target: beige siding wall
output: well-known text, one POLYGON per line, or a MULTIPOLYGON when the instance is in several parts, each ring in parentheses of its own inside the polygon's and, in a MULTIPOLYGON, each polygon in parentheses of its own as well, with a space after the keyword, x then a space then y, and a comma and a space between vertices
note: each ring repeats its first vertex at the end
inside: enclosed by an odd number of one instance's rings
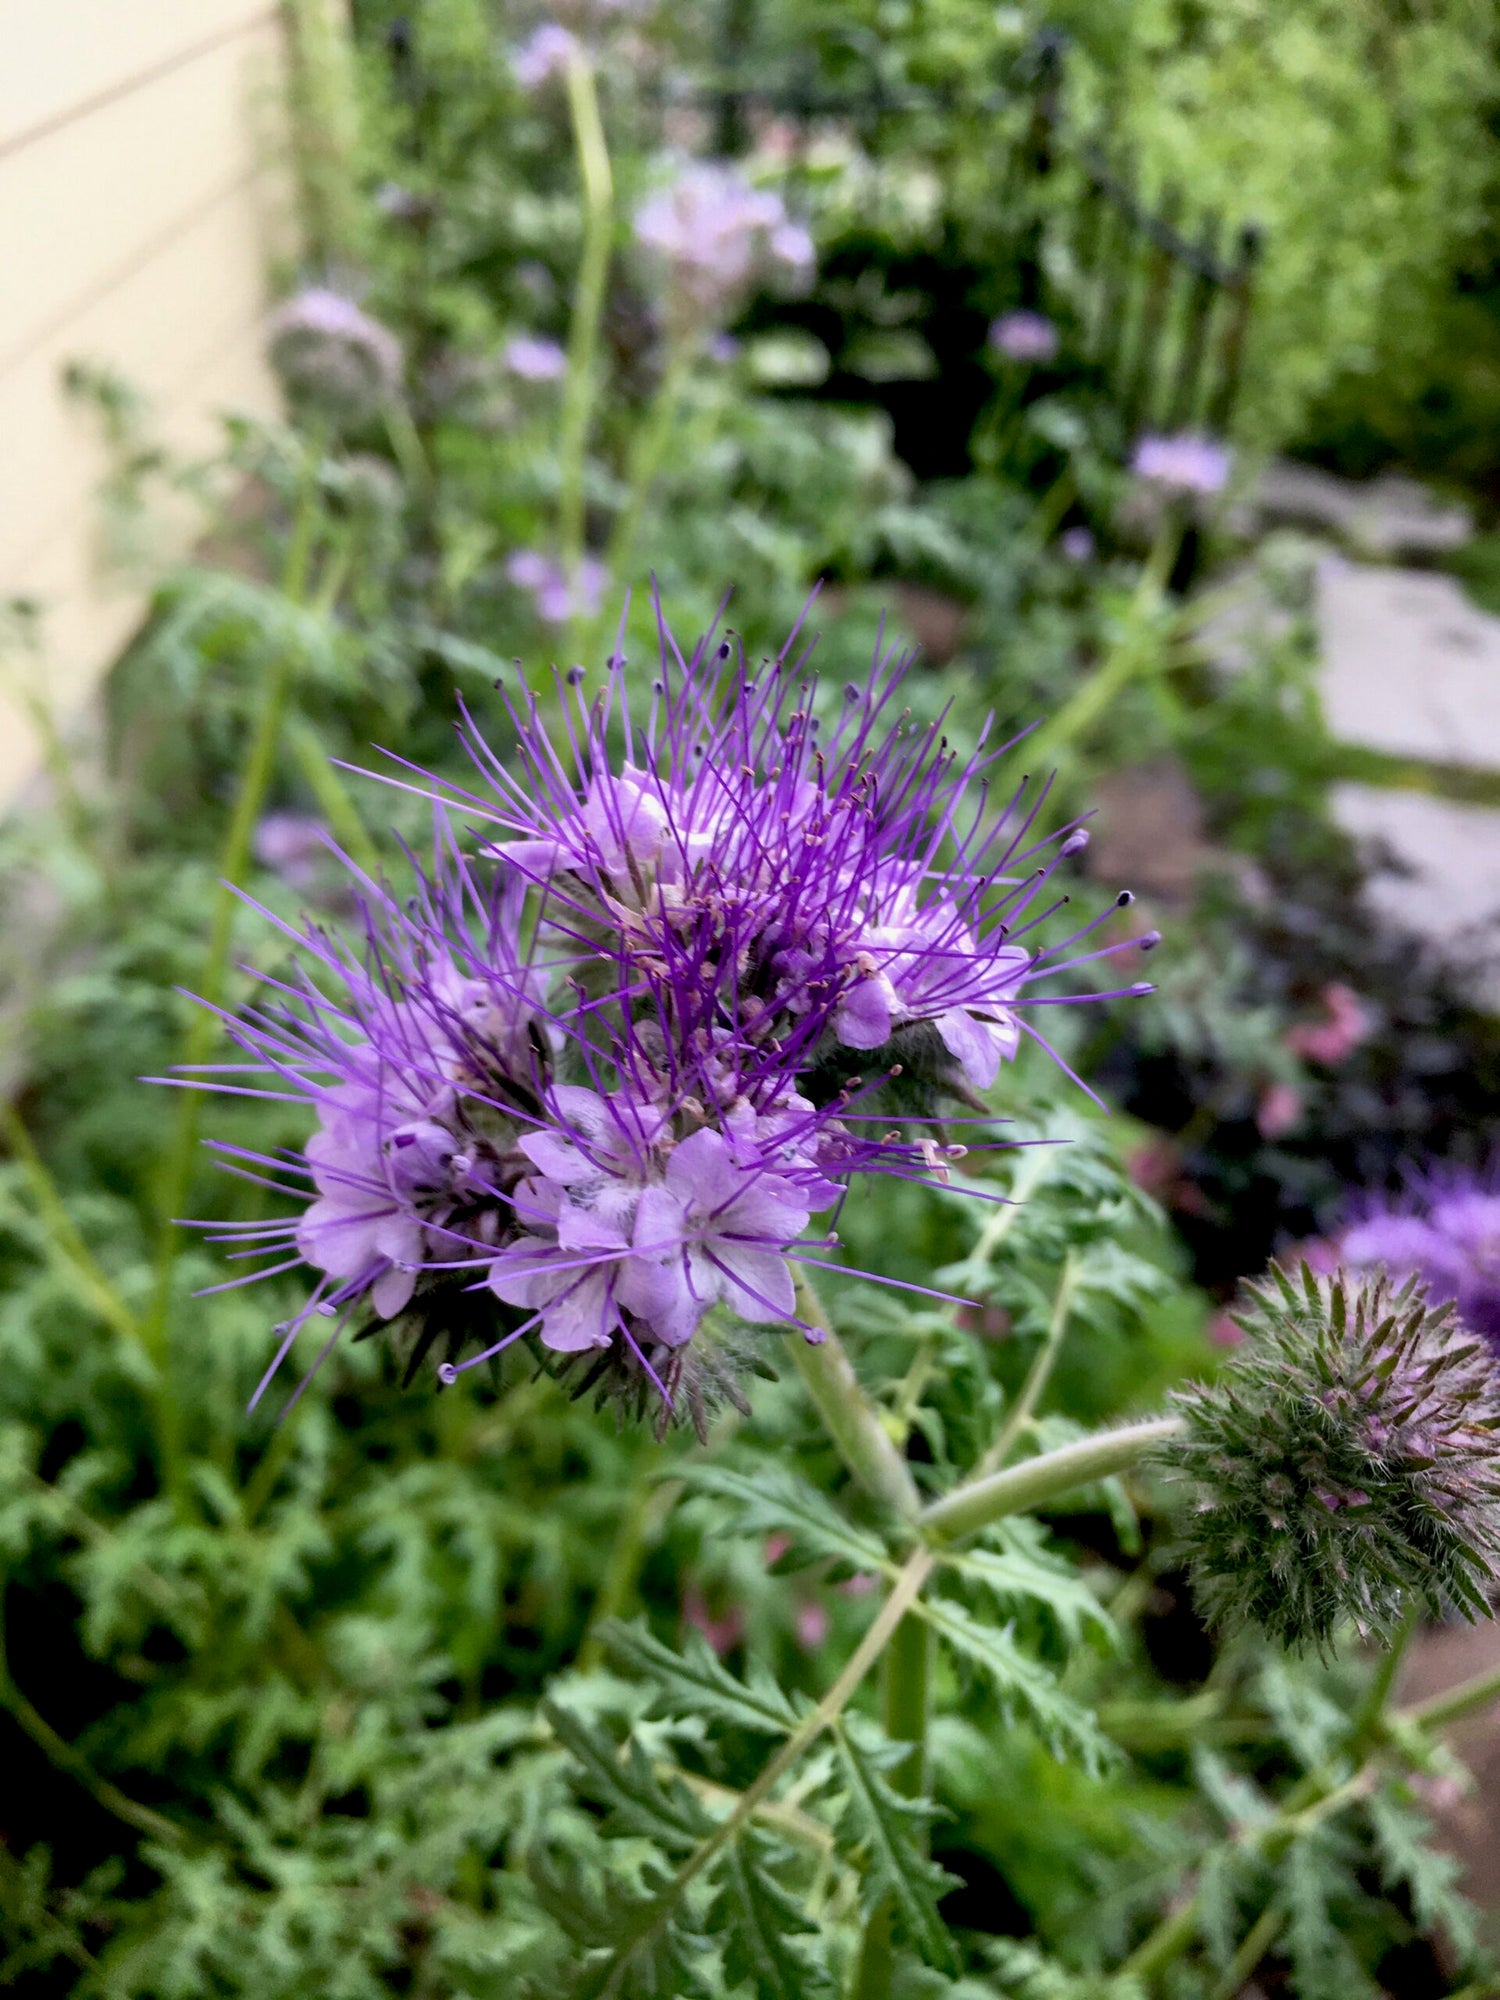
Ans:
MULTIPOLYGON (((100 571, 95 494, 107 464, 93 419, 63 396, 60 375, 73 360, 106 363, 149 397, 155 432, 182 450, 211 445, 219 413, 230 409, 271 412, 276 400, 261 354, 265 275, 272 251, 285 245, 289 201, 273 166, 281 37, 276 0, 0 0, 0 396, 0 598, 34 597, 45 613, 47 693, 61 721, 75 717, 141 614, 140 597, 100 571)), ((15 794, 36 766, 36 748, 5 678, 0 676, 0 801, 15 794)))

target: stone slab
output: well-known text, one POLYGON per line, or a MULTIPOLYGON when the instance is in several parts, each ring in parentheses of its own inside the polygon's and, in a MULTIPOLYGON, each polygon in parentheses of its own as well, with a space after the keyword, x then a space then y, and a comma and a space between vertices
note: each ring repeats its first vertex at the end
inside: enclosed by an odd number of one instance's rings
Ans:
POLYGON ((1451 577, 1416 570, 1376 568, 1329 556, 1318 568, 1317 618, 1323 662, 1322 685, 1324 713, 1332 734, 1342 741, 1398 755, 1475 768, 1500 770, 1500 619, 1476 609, 1451 577))
POLYGON ((1376 916, 1423 939, 1456 968, 1474 973, 1475 999, 1500 1012, 1500 811, 1451 801, 1420 792, 1391 790, 1348 783, 1334 787, 1329 801, 1335 821, 1357 841, 1371 867, 1365 898, 1376 916))
POLYGON ((1473 534, 1472 516, 1465 507, 1443 500, 1415 481, 1392 472, 1367 481, 1351 481, 1289 459, 1273 459, 1235 504, 1235 519, 1253 532, 1275 524, 1293 525, 1328 532, 1358 554, 1389 560, 1441 556, 1463 545, 1473 534))

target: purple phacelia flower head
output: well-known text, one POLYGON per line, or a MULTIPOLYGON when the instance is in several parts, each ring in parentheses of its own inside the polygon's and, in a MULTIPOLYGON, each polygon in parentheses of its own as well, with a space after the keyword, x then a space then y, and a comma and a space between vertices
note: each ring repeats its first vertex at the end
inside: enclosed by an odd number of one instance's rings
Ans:
POLYGON ((1081 566, 1092 561, 1096 553, 1096 538, 1088 526, 1076 525, 1065 530, 1059 538, 1059 549, 1068 561, 1081 566))
POLYGON ((566 624, 572 617, 593 618, 599 612, 608 571, 596 557, 582 556, 571 579, 556 561, 536 551, 524 550, 515 552, 504 565, 508 579, 531 596, 537 617, 545 624, 566 624))
POLYGON ((336 415, 357 421, 400 394, 403 374, 403 352, 397 337, 347 296, 328 287, 312 287, 294 296, 276 310, 269 324, 269 350, 274 365, 291 391, 310 398, 336 415))
POLYGON ((999 316, 989 325, 988 344, 1005 358, 1028 363, 1047 363, 1055 358, 1059 348, 1059 335, 1055 324, 1042 314, 1028 310, 1013 310, 999 316))
POLYGON ((536 28, 526 42, 514 51, 510 60, 513 74, 524 89, 534 91, 553 78, 563 76, 581 45, 572 31, 556 22, 544 22, 536 28))
POLYGON ((817 1222, 867 1173, 944 1184, 951 1158, 944 1102, 963 1101, 990 1117, 981 1097, 1042 1006, 1101 995, 1031 989, 1127 946, 1075 951, 1094 924, 1044 949, 1037 930, 1059 905, 1050 881, 1082 831, 1037 832, 1047 789, 1020 784, 997 809, 989 794, 998 748, 965 759, 893 706, 906 661, 880 654, 869 679, 827 699, 792 642, 753 676, 730 645, 706 639, 685 659, 663 625, 659 671, 638 713, 617 659, 591 701, 575 668, 548 720, 534 697, 505 698, 518 749, 503 765, 469 716, 463 730, 480 782, 465 790, 417 775, 435 811, 434 856, 406 897, 356 875, 361 935, 348 945, 318 930, 296 935, 304 970, 228 1028, 249 1060, 184 1081, 306 1103, 317 1128, 298 1153, 263 1157, 222 1149, 225 1161, 301 1199, 297 1214, 214 1232, 278 1272, 302 1263, 319 1275, 268 1376, 312 1317, 401 1322, 417 1359, 438 1344, 444 1380, 522 1339, 601 1389, 701 1417, 713 1395, 736 1396, 731 1326, 800 1325, 794 1265, 828 1261, 837 1240, 817 1222))
POLYGON ((700 322, 720 318, 741 299, 759 276, 777 267, 800 278, 810 274, 815 260, 814 244, 805 227, 789 217, 779 194, 751 186, 734 166, 720 162, 700 162, 685 167, 670 184, 649 197, 636 212, 635 231, 639 243, 666 267, 674 303, 685 318, 700 322))
POLYGON ((522 380, 530 382, 551 382, 561 379, 567 372, 567 354, 559 343, 548 338, 529 335, 517 335, 508 342, 503 352, 503 364, 509 372, 522 380))
POLYGON ((1214 496, 1221 492, 1227 483, 1233 459, 1226 447, 1202 433, 1185 432, 1172 435, 1148 435, 1139 440, 1132 458, 1131 469, 1141 479, 1180 494, 1214 496))
POLYGON ((1395 1279, 1418 1278, 1436 1302, 1453 1302, 1462 1320, 1500 1347, 1500 1175, 1493 1167, 1480 1173, 1453 1167, 1435 1167, 1410 1176, 1401 1194, 1368 1200, 1335 1240, 1341 1262, 1360 1271, 1383 1267, 1395 1279))

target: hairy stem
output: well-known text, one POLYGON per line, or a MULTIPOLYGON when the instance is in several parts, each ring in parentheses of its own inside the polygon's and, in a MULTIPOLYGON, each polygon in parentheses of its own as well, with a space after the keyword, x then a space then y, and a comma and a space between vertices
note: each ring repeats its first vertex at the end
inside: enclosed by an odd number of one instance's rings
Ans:
POLYGON ((976 1469, 976 1476, 982 1478, 1000 1470, 1029 1424, 1055 1365, 1067 1327, 1080 1270, 1077 1253, 1070 1250, 1065 1259, 1054 1299, 1052 1314, 1046 1334, 1012 1410, 1008 1413, 999 1433, 976 1469))
POLYGON ((849 1471, 871 1496, 905 1519, 918 1516, 922 1499, 905 1460, 863 1388, 811 1282, 801 1272, 797 1276, 797 1309, 804 1322, 824 1334, 816 1346, 794 1335, 792 1343, 799 1372, 830 1437, 849 1471))
POLYGON ((923 1510, 916 1524, 922 1536, 947 1541, 965 1537, 1008 1515, 1036 1510, 1050 1500, 1088 1483, 1129 1470, 1157 1445, 1179 1435, 1185 1426, 1178 1416, 1153 1419, 1092 1436, 964 1484, 923 1510))
POLYGON ((585 54, 576 48, 570 53, 566 73, 566 88, 582 189, 583 241, 573 300, 559 451, 559 552, 565 576, 575 579, 584 541, 584 478, 589 431, 596 386, 597 356, 609 266, 613 216, 613 180, 593 70, 585 54))
POLYGON ((619 1994, 634 1957, 658 1938, 690 1886, 761 1805, 778 1782, 838 1718, 924 1586, 935 1560, 924 1548, 910 1555, 879 1612, 827 1694, 773 1755, 727 1815, 683 1863, 649 1927, 613 1958, 597 1991, 599 2000, 619 1994))
MULTIPOLYGON (((928 1784, 927 1738, 930 1703, 931 1629, 920 1617, 909 1613, 896 1627, 883 1662, 882 1710, 885 1732, 893 1741, 910 1743, 912 1753, 889 1773, 893 1788, 908 1798, 924 1797, 928 1784)), ((891 2000, 895 1990, 894 1904, 884 1897, 871 1912, 863 1934, 851 2000, 891 2000)))

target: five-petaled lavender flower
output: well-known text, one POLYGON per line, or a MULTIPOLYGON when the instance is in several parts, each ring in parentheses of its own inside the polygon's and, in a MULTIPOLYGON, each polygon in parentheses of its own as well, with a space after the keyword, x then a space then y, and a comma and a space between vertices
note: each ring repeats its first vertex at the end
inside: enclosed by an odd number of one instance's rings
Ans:
POLYGON ((1005 358, 1023 362, 1044 363, 1056 358, 1059 346, 1059 335, 1055 324, 1045 316, 1034 311, 1019 309, 1002 314, 991 323, 988 332, 988 344, 1005 358))
POLYGON ((674 302, 687 320, 706 324, 723 317, 743 296, 759 275, 776 266, 801 278, 811 272, 816 254, 807 229, 790 218, 779 194, 752 187, 732 164, 702 161, 685 167, 670 184, 649 197, 635 214, 637 240, 667 267, 674 302))
POLYGON ((269 325, 269 350, 273 363, 292 392, 307 396, 338 415, 357 421, 400 393, 404 365, 401 345, 396 336, 348 297, 328 287, 312 287, 292 297, 275 311, 269 325))
POLYGON ((1107 995, 1030 992, 1035 981, 1129 947, 1072 948, 1111 912, 1045 950, 1037 929, 1057 906, 1049 881, 1082 832, 1037 833, 1046 791, 1021 782, 997 812, 988 793, 1001 748, 960 759, 936 724, 921 729, 894 705, 906 661, 880 655, 869 678, 829 700, 791 644, 753 675, 729 644, 705 639, 687 660, 663 627, 660 668, 644 712, 632 711, 620 661, 588 702, 579 668, 558 689, 562 719, 548 722, 534 697, 505 698, 517 753, 503 765, 469 717, 463 731, 480 783, 466 790, 418 775, 437 817, 433 860, 407 900, 360 876, 361 939, 347 946, 315 929, 300 939, 306 966, 275 1002, 228 1024, 249 1060, 201 1081, 306 1101, 319 1127, 300 1154, 224 1157, 303 1200, 299 1215, 215 1232, 280 1271, 302 1262, 321 1274, 265 1379, 312 1316, 411 1321, 419 1355, 441 1339, 444 1379, 525 1337, 590 1369, 588 1379, 636 1398, 651 1387, 670 1410, 681 1388, 696 1422, 708 1390, 734 1395, 720 1323, 800 1325, 792 1266, 829 1261, 837 1239, 815 1224, 862 1173, 943 1182, 956 1155, 943 1122, 992 1082, 1040 1006, 1107 995))
POLYGON ((1138 477, 1176 493, 1203 496, 1218 495, 1227 484, 1232 464, 1231 452, 1221 444, 1202 433, 1184 432, 1171 435, 1147 435, 1137 443, 1130 467, 1138 477))

